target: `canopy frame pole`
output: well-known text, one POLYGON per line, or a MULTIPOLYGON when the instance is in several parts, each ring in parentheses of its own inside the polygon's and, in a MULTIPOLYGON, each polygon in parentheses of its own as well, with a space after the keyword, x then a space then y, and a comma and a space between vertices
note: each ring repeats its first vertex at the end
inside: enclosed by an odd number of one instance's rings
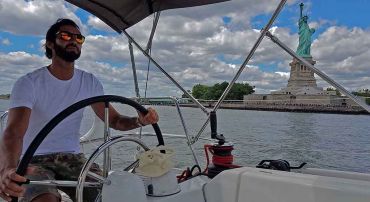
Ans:
MULTIPOLYGON (((217 110, 220 106, 220 105, 225 98, 240 75, 245 68, 251 58, 262 41, 265 36, 267 32, 271 27, 273 23, 281 11, 285 4, 287 0, 281 0, 281 1, 270 19, 266 26, 263 28, 259 37, 250 51, 247 57, 239 69, 235 76, 229 84, 215 105, 213 109, 213 111, 217 111, 217 110)), ((192 143, 193 144, 197 141, 205 129, 209 122, 210 116, 209 118, 209 114, 208 117, 206 121, 193 140, 192 143)))
POLYGON ((134 79, 134 85, 135 89, 136 97, 140 98, 140 94, 138 84, 137 74, 134 55, 132 43, 129 39, 129 47, 131 62, 132 66, 132 70, 134 79))
POLYGON ((262 41, 268 31, 284 6, 287 0, 281 0, 281 1, 277 8, 273 14, 267 25, 263 28, 259 37, 250 51, 247 57, 239 69, 235 76, 229 84, 221 96, 218 101, 215 105, 213 109, 213 111, 217 111, 217 110, 222 102, 225 98, 240 75, 245 68, 248 63, 254 54, 256 50, 262 41))
POLYGON ((268 31, 266 34, 270 39, 285 51, 294 58, 298 60, 298 61, 302 63, 321 78, 333 86, 337 89, 342 93, 351 99, 359 105, 368 112, 370 113, 370 106, 351 93, 324 73, 305 60, 304 58, 300 56, 291 49, 288 47, 275 36, 273 35, 268 31))
MULTIPOLYGON (((156 13, 155 12, 154 17, 153 24, 151 32, 146 48, 146 51, 150 56, 151 54, 152 43, 154 36, 158 23, 160 14, 160 11, 156 13)), ((148 60, 147 67, 146 79, 145 86, 144 96, 146 99, 148 87, 150 64, 150 60, 148 60)))
MULTIPOLYGON (((130 56, 132 67, 134 82, 136 97, 138 98, 142 97, 140 95, 138 84, 137 73, 136 67, 134 54, 133 49, 132 42, 133 41, 129 40, 129 46, 130 56)), ((153 38, 155 33, 158 22, 159 21, 160 11, 154 14, 155 18, 153 24, 153 26, 151 32, 146 48, 146 52, 147 52, 151 49, 152 43, 153 38)))
POLYGON ((146 48, 147 53, 151 48, 152 46, 152 40, 153 42, 154 35, 156 31, 157 26, 159 21, 160 13, 161 13, 160 11, 154 14, 154 20, 152 30, 150 35, 149 38, 146 48))
POLYGON ((180 85, 177 81, 160 66, 145 50, 129 35, 126 30, 122 30, 122 33, 142 52, 157 68, 174 83, 183 93, 187 96, 197 105, 198 105, 203 112, 208 115, 209 113, 207 109, 195 98, 180 85))

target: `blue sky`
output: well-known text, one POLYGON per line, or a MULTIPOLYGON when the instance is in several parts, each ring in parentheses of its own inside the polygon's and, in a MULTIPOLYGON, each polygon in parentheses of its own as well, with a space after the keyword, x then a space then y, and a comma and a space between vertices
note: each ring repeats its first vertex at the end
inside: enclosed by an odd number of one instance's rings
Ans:
MULTIPOLYGON (((309 16, 309 21, 316 21, 325 20, 334 23, 339 26, 356 27, 360 27, 366 29, 368 29, 370 25, 369 18, 370 20, 370 14, 369 10, 370 6, 370 0, 354 0, 350 1, 340 0, 314 0, 312 1, 301 1, 305 3, 304 10, 303 14, 309 16)), ((279 16, 275 24, 276 26, 289 27, 292 31, 297 32, 297 21, 299 17, 299 3, 297 2, 290 6, 285 8, 279 16)), ((258 15, 254 17, 255 24, 254 28, 260 28, 261 24, 266 23, 271 16, 269 12, 268 14, 258 15)), ((330 25, 326 25, 317 30, 318 32, 316 36, 330 25)))
MULTIPOLYGON (((267 22, 278 2, 266 0, 235 0, 221 4, 197 8, 168 11, 162 13, 153 45, 153 54, 169 73, 188 89, 198 83, 210 84, 231 80, 258 36, 258 32, 267 22)), ((77 21, 87 38, 81 59, 76 63, 77 67, 95 73, 102 82, 107 92, 122 93, 122 85, 132 89, 125 92, 129 96, 134 95, 127 43, 127 39, 113 32, 100 21, 84 11, 61 1, 36 0, 32 1, 14 0, 2 0, 0 4, 0 20, 0 32, 0 93, 8 93, 17 77, 49 62, 43 55, 42 42, 47 28, 59 17, 67 17, 77 21)), ((365 55, 370 48, 369 0, 338 1, 330 0, 306 0, 304 13, 309 15, 310 26, 315 28, 316 32, 313 37, 312 54, 317 61, 317 66, 351 90, 370 88, 369 84, 370 62, 365 55)), ((290 58, 266 38, 250 62, 250 66, 243 72, 238 81, 251 83, 261 92, 267 92, 285 87, 288 78, 290 58)), ((275 34, 290 47, 295 50, 298 42, 297 27, 300 1, 290 0, 274 24, 275 34)), ((177 95, 182 94, 152 66, 151 78, 153 94, 158 95, 169 93, 177 95)), ((127 30, 142 44, 145 45, 150 29, 152 16, 127 30)), ((136 49, 135 56, 138 60, 138 73, 141 83, 145 82, 147 61, 136 49)), ((318 78, 318 82, 323 88, 330 87, 318 78)))
POLYGON ((323 1, 313 1, 310 9, 312 14, 312 20, 327 19, 327 20, 336 21, 338 25, 342 25, 352 27, 356 26, 363 28, 369 28, 369 22, 368 20, 370 16, 369 11, 370 5, 370 1, 366 0, 355 0, 349 1, 339 0, 327 0, 323 1))

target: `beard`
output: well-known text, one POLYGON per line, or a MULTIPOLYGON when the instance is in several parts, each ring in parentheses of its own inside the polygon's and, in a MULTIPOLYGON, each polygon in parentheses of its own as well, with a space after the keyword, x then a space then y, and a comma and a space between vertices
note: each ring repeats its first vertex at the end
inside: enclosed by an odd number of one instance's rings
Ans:
POLYGON ((79 58, 81 53, 79 50, 78 53, 77 53, 73 51, 67 51, 66 49, 70 46, 75 46, 73 45, 68 45, 64 48, 61 46, 55 43, 54 47, 55 51, 55 54, 61 58, 62 59, 68 62, 73 62, 79 58))

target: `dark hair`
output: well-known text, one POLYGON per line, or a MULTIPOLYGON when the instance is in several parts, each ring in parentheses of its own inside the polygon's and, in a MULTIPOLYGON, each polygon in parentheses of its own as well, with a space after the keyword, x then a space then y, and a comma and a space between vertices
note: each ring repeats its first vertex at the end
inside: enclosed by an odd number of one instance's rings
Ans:
MULTIPOLYGON (((50 27, 46 34, 46 42, 50 42, 55 43, 56 38, 56 34, 59 30, 61 26, 68 25, 70 25, 75 27, 78 29, 79 29, 78 25, 73 21, 69 19, 64 19, 60 18, 50 27)), ((45 45, 45 54, 47 58, 51 59, 52 57, 52 50, 45 45)))

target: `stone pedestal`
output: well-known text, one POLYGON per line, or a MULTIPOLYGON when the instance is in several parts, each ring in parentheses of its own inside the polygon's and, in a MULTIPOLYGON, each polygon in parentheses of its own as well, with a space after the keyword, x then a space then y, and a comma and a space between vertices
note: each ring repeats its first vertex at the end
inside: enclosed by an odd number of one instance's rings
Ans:
MULTIPOLYGON (((317 87, 316 80, 314 76, 314 74, 309 68, 302 64, 297 60, 293 58, 293 61, 289 64, 291 68, 290 73, 290 77, 288 81, 287 88, 296 89, 298 89, 304 87, 312 87, 316 88, 317 87)), ((305 57, 304 59, 313 65, 317 62, 312 59, 312 57, 305 57)))

